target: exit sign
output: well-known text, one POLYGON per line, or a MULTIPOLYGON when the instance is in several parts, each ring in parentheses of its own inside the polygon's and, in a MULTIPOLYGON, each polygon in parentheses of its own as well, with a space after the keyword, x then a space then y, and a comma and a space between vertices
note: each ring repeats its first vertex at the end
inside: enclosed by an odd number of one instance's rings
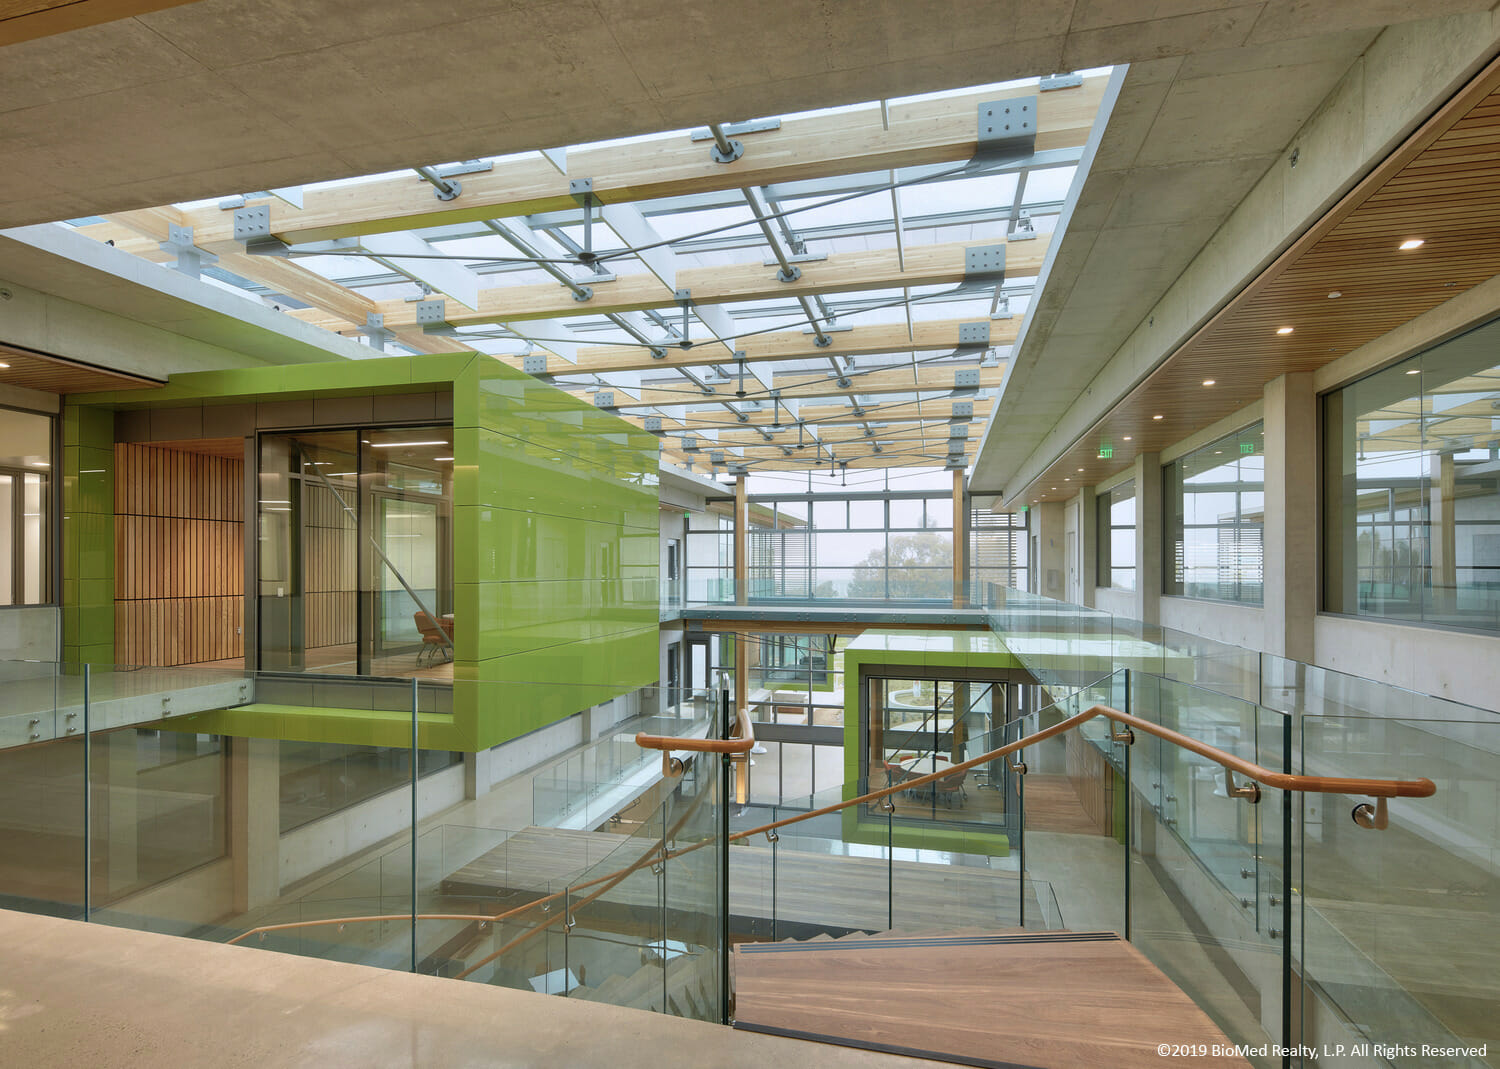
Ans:
POLYGON ((1253 443, 1248 442, 1240 443, 1240 453, 1243 455, 1253 454, 1255 451, 1255 447, 1253 443))
POLYGON ((1110 446, 1099 446, 1097 457, 1100 459, 1110 459, 1113 455, 1113 448, 1110 446))

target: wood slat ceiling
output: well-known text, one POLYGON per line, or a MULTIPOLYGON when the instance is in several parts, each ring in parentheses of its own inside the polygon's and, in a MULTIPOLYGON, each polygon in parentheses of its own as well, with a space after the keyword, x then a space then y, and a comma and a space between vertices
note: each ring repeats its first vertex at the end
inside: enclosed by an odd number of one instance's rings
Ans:
POLYGON ((1068 500, 1079 486, 1093 485, 1128 468, 1140 452, 1160 451, 1260 398, 1266 383, 1287 372, 1313 371, 1500 273, 1500 61, 1495 61, 1470 83, 1222 310, 1022 491, 1007 500, 1008 505, 1068 500), (1423 246, 1406 252, 1397 247, 1411 237, 1423 239, 1423 246), (1112 458, 1099 459, 1100 447, 1112 447, 1112 458))
POLYGON ((110 370, 16 347, 0 344, 0 362, 8 366, 0 367, 0 384, 64 395, 68 394, 129 389, 148 389, 164 385, 161 381, 110 370))

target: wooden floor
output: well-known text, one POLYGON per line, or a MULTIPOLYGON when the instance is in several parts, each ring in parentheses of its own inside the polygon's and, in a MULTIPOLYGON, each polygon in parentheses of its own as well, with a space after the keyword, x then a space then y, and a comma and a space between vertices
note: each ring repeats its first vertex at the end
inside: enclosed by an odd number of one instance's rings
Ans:
POLYGON ((1087 813, 1078 799, 1076 791, 1065 775, 1030 774, 1025 779, 1025 825, 1028 830, 1097 836, 1102 834, 1098 825, 1087 813))
MULTIPOLYGON (((775 920, 780 934, 825 930, 885 930, 893 926, 933 930, 960 927, 1006 927, 1020 924, 1020 881, 1014 873, 983 867, 905 861, 798 850, 784 839, 775 852, 763 842, 730 847, 730 911, 735 919, 775 920)), ((641 844, 607 833, 528 827, 447 877, 440 886, 443 894, 516 904, 552 891, 593 865, 589 876, 602 874, 599 864, 607 858, 609 870, 629 864, 641 844)), ((637 908, 657 905, 657 880, 646 871, 615 888, 588 910, 598 913, 614 909, 628 922, 637 908)), ((692 856, 695 867, 673 871, 678 862, 668 863, 668 895, 675 887, 685 903, 697 897, 688 878, 695 875, 712 880, 713 850, 708 847, 692 856)), ((1041 919, 1041 911, 1027 888, 1027 923, 1041 919)), ((609 918, 583 917, 609 928, 609 918)), ((771 930, 765 925, 756 926, 761 934, 771 930)))
POLYGON ((1229 1046, 1229 1041, 1210 1019, 1139 951, 1113 933, 1015 932, 968 936, 908 937, 852 936, 837 940, 743 945, 735 949, 735 1027, 980 1066, 1041 1067, 1048 1069, 1161 1069, 1162 1065, 1249 1066, 1247 1060, 1230 1056, 1161 1057, 1158 1044, 1229 1046))

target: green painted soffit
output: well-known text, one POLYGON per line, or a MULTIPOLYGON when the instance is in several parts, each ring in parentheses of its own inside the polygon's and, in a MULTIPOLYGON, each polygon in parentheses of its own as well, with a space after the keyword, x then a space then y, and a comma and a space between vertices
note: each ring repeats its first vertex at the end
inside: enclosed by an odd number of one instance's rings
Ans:
MULTIPOLYGON (((68 404, 128 409, 167 406, 178 403, 211 403, 216 399, 233 402, 248 397, 273 396, 281 400, 410 392, 414 387, 448 387, 478 360, 489 359, 474 352, 388 357, 356 361, 333 361, 292 366, 274 366, 174 374, 166 385, 156 389, 116 391, 71 395, 68 404)), ((518 376, 525 374, 493 360, 489 362, 518 376)))

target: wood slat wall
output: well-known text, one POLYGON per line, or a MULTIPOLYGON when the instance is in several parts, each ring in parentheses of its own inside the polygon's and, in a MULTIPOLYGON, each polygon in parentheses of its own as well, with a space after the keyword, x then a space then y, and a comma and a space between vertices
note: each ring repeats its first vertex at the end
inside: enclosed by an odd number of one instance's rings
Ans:
POLYGON ((243 513, 243 460, 125 443, 115 445, 115 590, 116 612, 115 656, 118 663, 167 666, 243 656, 244 532, 243 513))
POLYGON ((340 508, 333 494, 320 486, 309 483, 304 488, 303 538, 304 616, 304 644, 308 649, 356 643, 357 533, 353 520, 340 508))
POLYGON ((1066 735, 1066 773, 1081 806, 1101 834, 1110 835, 1113 827, 1113 804, 1112 777, 1105 759, 1095 746, 1084 739, 1076 731, 1066 735))

